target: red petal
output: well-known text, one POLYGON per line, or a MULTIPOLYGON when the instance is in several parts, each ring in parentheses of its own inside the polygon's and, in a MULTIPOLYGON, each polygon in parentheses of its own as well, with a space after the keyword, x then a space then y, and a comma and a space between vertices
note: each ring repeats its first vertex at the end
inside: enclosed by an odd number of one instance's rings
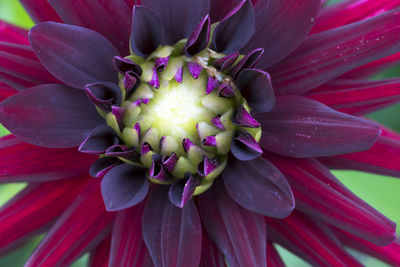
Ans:
POLYGON ((349 247, 370 255, 379 259, 393 266, 400 266, 400 240, 398 239, 392 243, 384 247, 378 246, 372 243, 359 238, 347 232, 339 230, 334 231, 338 237, 343 244, 349 247))
POLYGON ((144 204, 141 204, 134 207, 119 212, 114 225, 112 237, 112 242, 110 254, 110 267, 129 266, 134 266, 139 267, 151 265, 152 261, 149 253, 143 240, 142 233, 142 217, 144 204))
POLYGON ((296 201, 296 209, 308 214, 326 223, 331 224, 365 239, 378 245, 386 245, 393 241, 395 237, 395 224, 384 216, 354 195, 348 190, 325 168, 315 160, 304 160, 289 158, 285 158, 270 154, 263 155, 282 171, 288 180, 292 188, 296 201))
POLYGON ((396 133, 383 129, 382 136, 380 136, 375 144, 367 151, 332 157, 322 158, 319 160, 330 168, 337 169, 351 169, 369 172, 391 176, 400 177, 400 135, 396 133))
POLYGON ((382 14, 373 18, 335 29, 319 33, 308 37, 299 48, 294 51, 290 57, 270 69, 273 84, 277 94, 303 94, 357 67, 390 55, 399 51, 400 47, 400 11, 394 11, 382 14))
POLYGON ((285 267, 285 265, 283 261, 278 253, 275 248, 273 244, 270 240, 267 240, 267 266, 270 267, 285 267))
POLYGON ((0 102, 4 100, 18 92, 18 91, 13 88, 12 87, 0 82, 0 102))
POLYGON ((283 220, 266 219, 268 227, 269 238, 285 247, 314 266, 364 266, 346 252, 339 242, 335 242, 335 238, 332 238, 332 233, 320 228, 319 225, 303 214, 299 212, 293 212, 290 216, 283 220))
POLYGON ((105 238, 110 232, 112 223, 116 214, 110 212, 106 212, 101 196, 100 189, 100 181, 92 179, 61 216, 43 240, 36 249, 24 267, 53 266, 67 266, 84 253, 87 248, 95 246, 105 238))
POLYGON ((128 6, 130 10, 132 10, 134 5, 140 5, 140 0, 124 0, 125 2, 128 6))
POLYGON ((324 31, 342 26, 366 19, 367 18, 378 15, 392 9, 394 9, 400 5, 400 0, 378 0, 380 1, 372 0, 347 0, 327 7, 321 10, 319 14, 315 24, 312 30, 312 33, 316 33, 324 31))
POLYGON ((383 107, 384 104, 393 103, 400 100, 400 79, 390 79, 377 81, 365 80, 343 79, 345 80, 335 80, 318 88, 315 89, 307 94, 307 96, 328 106, 341 112, 352 111, 357 112, 353 115, 363 115, 371 111, 371 106, 383 107))
POLYGON ((10 135, 5 137, 0 138, 0 183, 9 182, 39 182, 56 180, 70 178, 79 175, 87 174, 90 166, 98 157, 81 153, 74 149, 51 149, 34 146, 19 140, 15 137, 10 135))
POLYGON ((29 14, 36 23, 46 21, 50 21, 61 22, 60 18, 59 17, 56 13, 55 11, 46 0, 20 0, 20 1, 29 14))
POLYGON ((202 244, 202 255, 200 265, 200 267, 226 267, 225 259, 223 254, 222 253, 218 248, 211 240, 210 238, 205 231, 203 231, 202 244))
POLYGON ((28 31, 22 28, 15 26, 3 21, 0 21, 0 41, 3 42, 9 42, 19 44, 24 44, 28 45, 29 44, 28 35, 28 31))
POLYGON ((29 185, 1 208, 0 213, 0 251, 6 250, 20 240, 42 231, 46 229, 52 221, 56 218, 64 211, 79 192, 87 183, 89 177, 84 176, 68 180, 39 184, 35 184, 29 185))
POLYGON ((111 236, 110 236, 100 243, 100 244, 95 250, 91 252, 89 262, 89 267, 108 267, 109 265, 110 248, 111 242, 111 236))

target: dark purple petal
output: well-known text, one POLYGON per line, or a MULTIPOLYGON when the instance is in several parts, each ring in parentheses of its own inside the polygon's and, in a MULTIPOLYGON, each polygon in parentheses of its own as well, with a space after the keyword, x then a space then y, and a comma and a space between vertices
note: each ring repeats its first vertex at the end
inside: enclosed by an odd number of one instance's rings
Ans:
POLYGON ((258 121, 254 119, 252 115, 243 107, 245 106, 239 106, 236 110, 235 114, 233 118, 232 122, 237 125, 243 127, 258 128, 260 125, 258 121))
POLYGON ((240 54, 237 50, 235 53, 228 55, 224 57, 213 62, 213 66, 217 68, 220 71, 224 71, 230 68, 236 61, 240 54))
POLYGON ((208 79, 206 89, 206 94, 209 94, 218 87, 219 83, 218 79, 214 77, 210 77, 212 76, 208 77, 208 79))
POLYGON ((108 81, 116 83, 118 78, 114 69, 112 61, 114 57, 119 54, 115 47, 106 39, 98 33, 88 29, 65 24, 50 22, 45 22, 37 25, 31 29, 29 37, 30 42, 37 56, 49 72, 62 82, 73 87, 84 89, 85 84, 108 81))
POLYGON ((241 91, 242 94, 248 102, 254 113, 264 112, 268 112, 274 107, 275 103, 275 96, 273 87, 272 87, 270 75, 268 73, 258 69, 244 69, 239 75, 236 82, 241 91))
POLYGON ((233 97, 235 94, 234 90, 233 90, 232 86, 226 83, 221 83, 223 84, 220 84, 218 88, 217 88, 219 96, 227 98, 233 97))
POLYGON ((166 32, 166 43, 171 45, 184 38, 186 38, 190 35, 201 20, 204 17, 209 13, 209 0, 193 0, 189 1, 185 0, 142 0, 141 3, 155 11, 160 16, 166 32))
POLYGON ((190 73, 194 79, 198 79, 203 69, 203 67, 199 64, 195 62, 189 62, 187 65, 188 69, 190 73))
POLYGON ((118 143, 118 138, 114 130, 108 126, 102 125, 95 128, 84 140, 79 147, 79 151, 84 153, 95 154, 101 154, 105 153, 108 148, 118 143))
POLYGON ((238 62, 238 63, 233 69, 231 73, 232 76, 236 78, 240 73, 241 71, 245 69, 249 69, 255 67, 260 60, 264 52, 264 49, 260 48, 257 48, 250 52, 242 59, 238 62))
POLYGON ((112 104, 121 104, 122 96, 121 90, 117 84, 109 82, 98 83, 88 84, 85 86, 86 92, 91 102, 99 108, 110 113, 112 104))
POLYGON ((201 21, 190 36, 187 41, 184 48, 185 54, 189 57, 193 56, 200 52, 206 48, 209 42, 210 35, 210 31, 211 23, 209 15, 206 15, 201 21))
POLYGON ((98 159, 90 166, 89 172, 92 177, 97 178, 101 178, 110 170, 122 162, 118 158, 112 157, 103 157, 98 159))
POLYGON ((169 60, 169 56, 167 57, 159 57, 155 59, 155 68, 157 72, 160 72, 164 70, 168 65, 169 60))
POLYGON ((261 146, 267 150, 280 154, 292 157, 309 157, 330 156, 361 151, 369 149, 374 143, 381 133, 380 127, 376 123, 360 118, 338 112, 316 101, 300 96, 283 96, 278 98, 275 108, 270 112, 256 115, 256 119, 261 123, 263 135, 260 141, 261 146))
POLYGON ((131 48, 135 54, 140 55, 138 56, 146 57, 150 54, 157 49, 157 48, 161 43, 163 39, 163 26, 159 17, 154 11, 144 6, 139 6, 135 5, 133 9, 131 41, 131 48))
POLYGON ((115 211, 125 209, 134 206, 142 201, 147 194, 149 187, 149 182, 143 171, 139 168, 129 164, 121 164, 110 170, 104 177, 101 183, 101 190, 106 209, 109 211, 115 211))
POLYGON ((227 191, 230 195, 238 204, 247 209, 265 216, 280 218, 285 218, 291 213, 295 205, 293 195, 288 182, 282 173, 273 165, 268 161, 262 158, 258 158, 254 160, 245 162, 237 161, 232 161, 224 171, 222 176, 227 191))
POLYGON ((126 94, 129 95, 138 87, 140 86, 141 82, 140 78, 137 73, 136 73, 132 71, 129 71, 125 73, 123 80, 123 85, 126 91, 126 94))
POLYGON ((226 54, 230 54, 235 52, 242 48, 252 37, 254 33, 255 27, 255 16, 252 4, 250 0, 244 0, 230 12, 226 18, 219 23, 215 29, 213 36, 213 46, 216 50, 218 52, 226 54))
MULTIPOLYGON (((260 63, 260 68, 264 68, 272 65, 278 62, 284 58, 300 45, 311 29, 313 25, 319 9, 321 0, 304 0, 300 1, 284 0, 269 0, 271 5, 262 12, 265 14, 258 14, 256 21, 256 29, 253 37, 244 49, 244 52, 249 52, 253 49, 261 47, 265 49, 265 52, 260 63)), ((260 10, 256 3, 256 10, 260 10)))
POLYGON ((218 128, 218 129, 225 130, 225 126, 222 124, 221 119, 221 115, 218 115, 211 120, 212 124, 218 128))
POLYGON ((162 157, 159 155, 155 154, 152 158, 152 164, 149 170, 149 176, 150 178, 158 180, 162 182, 169 182, 171 179, 170 175, 167 172, 162 163, 162 157))
POLYGON ((166 171, 171 172, 173 171, 178 161, 178 158, 176 154, 174 153, 173 153, 169 156, 164 156, 162 159, 162 163, 166 171))
POLYGON ((113 59, 114 68, 119 72, 124 74, 125 73, 129 71, 131 71, 135 73, 139 76, 141 76, 143 71, 141 67, 140 66, 129 59, 117 56, 113 59))
POLYGON ((259 157, 259 156, 263 154, 263 151, 254 138, 247 132, 243 130, 239 130, 236 137, 232 140, 231 147, 231 151, 234 156, 241 161, 245 161, 252 160, 259 157))
POLYGON ((201 216, 202 222, 209 236, 214 242, 225 257, 229 266, 255 266, 259 267, 266 266, 266 225, 263 216, 257 214, 241 207, 229 196, 224 188, 222 181, 218 180, 210 189, 198 197, 198 205, 201 216))
POLYGON ((151 194, 145 208, 142 221, 143 237, 155 265, 169 267, 175 266, 179 267, 194 266, 198 266, 200 261, 202 232, 199 215, 193 200, 189 199, 182 209, 174 206, 168 199, 168 187, 164 186, 158 186, 151 194))
POLYGON ((71 147, 78 146, 91 131, 97 126, 104 123, 104 121, 90 102, 84 92, 64 85, 49 84, 29 88, 10 97, 0 104, 0 122, 17 137, 29 143, 40 146, 56 148, 71 147))
POLYGON ((223 20, 235 7, 236 6, 241 3, 242 0, 210 0, 211 4, 210 9, 210 14, 212 23, 214 23, 223 20))
POLYGON ((170 186, 169 193, 169 198, 172 204, 180 208, 183 208, 186 203, 192 196, 197 186, 200 185, 201 179, 199 176, 195 175, 191 175, 187 178, 183 179, 179 179, 174 183, 170 186))
POLYGON ((121 158, 131 161, 135 162, 139 162, 139 156, 135 148, 131 148, 123 145, 115 145, 108 148, 105 153, 108 156, 118 157, 121 158))

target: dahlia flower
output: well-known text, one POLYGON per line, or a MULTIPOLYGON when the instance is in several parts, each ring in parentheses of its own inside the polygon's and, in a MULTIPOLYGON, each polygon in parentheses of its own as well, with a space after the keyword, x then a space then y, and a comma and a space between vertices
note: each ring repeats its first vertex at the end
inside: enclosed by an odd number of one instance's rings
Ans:
POLYGON ((400 53, 400 0, 351 0, 332 6, 323 6, 320 0, 190 0, 84 0, 20 0, 37 24, 29 32, 6 23, 1 23, 0 81, 1 87, 0 122, 13 134, 0 139, 0 182, 27 182, 27 186, 0 209, 0 251, 6 252, 38 233, 47 232, 25 266, 67 266, 89 251, 91 266, 284 266, 274 246, 279 244, 315 266, 358 266, 362 265, 345 250, 347 246, 379 258, 393 265, 400 265, 400 246, 395 234, 395 224, 351 192, 330 173, 330 169, 350 169, 400 177, 400 136, 361 116, 400 101, 399 79, 369 81, 370 76, 398 61, 400 53))

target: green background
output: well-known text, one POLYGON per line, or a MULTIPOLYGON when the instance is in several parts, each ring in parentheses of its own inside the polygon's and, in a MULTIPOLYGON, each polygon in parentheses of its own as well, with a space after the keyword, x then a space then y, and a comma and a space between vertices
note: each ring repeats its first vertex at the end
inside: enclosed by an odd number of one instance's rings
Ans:
MULTIPOLYGON (((335 171, 334 174, 347 186, 354 192, 369 203, 398 224, 400 223, 400 210, 399 206, 400 200, 400 179, 352 171, 335 171)), ((17 0, 0 0, 0 19, 6 20, 22 27, 29 28, 34 24, 17 0)), ((42 237, 36 237, 25 246, 7 255, 0 258, 0 267, 5 266, 11 266, 15 267, 22 266, 42 237)), ((368 116, 395 130, 400 131, 400 120, 398 119, 400 114, 400 105, 396 105, 371 115, 368 116)), ((17 192, 23 188, 25 184, 8 184, 0 186, 0 205, 5 202, 17 192)), ((282 248, 278 249, 288 266, 309 266, 307 264, 282 248)), ((378 261, 361 254, 350 251, 367 266, 388 266, 378 261)), ((400 76, 400 68, 396 67, 384 72, 375 78, 386 78, 400 76)), ((87 254, 72 266, 77 267, 86 266, 87 258, 87 254)), ((0 134, 7 134, 6 130, 0 127, 0 134)), ((329 1, 332 2, 338 2, 341 0, 329 1)))

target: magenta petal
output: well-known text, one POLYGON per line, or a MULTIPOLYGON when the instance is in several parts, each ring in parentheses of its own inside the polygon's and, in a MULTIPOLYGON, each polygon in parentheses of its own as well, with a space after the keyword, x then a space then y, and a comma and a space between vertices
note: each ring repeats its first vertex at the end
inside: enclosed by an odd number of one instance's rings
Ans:
POLYGON ((77 90, 64 85, 60 85, 50 84, 33 87, 12 96, 0 104, 0 122, 15 135, 25 141, 36 145, 56 148, 71 147, 78 146, 92 129, 104 122, 86 96, 84 91, 77 90))
POLYGON ((231 54, 240 49, 250 40, 254 33, 255 27, 255 17, 254 10, 252 4, 250 0, 244 0, 230 12, 226 18, 219 23, 215 29, 213 36, 213 46, 216 50, 218 52, 226 54, 231 54))
POLYGON ((188 40, 185 45, 184 50, 186 55, 189 57, 193 56, 206 48, 209 42, 210 34, 210 30, 211 24, 210 20, 209 15, 206 15, 202 20, 191 35, 189 36, 188 40))
POLYGON ((106 81, 117 82, 117 77, 116 72, 113 67, 113 58, 119 54, 115 47, 106 39, 98 33, 88 29, 70 25, 51 22, 45 22, 37 25, 31 29, 29 37, 30 42, 37 56, 49 72, 62 82, 70 86, 83 89, 86 84, 106 81))
POLYGON ((254 160, 245 162, 237 161, 232 161, 225 170, 222 176, 226 189, 229 194, 238 204, 247 209, 265 216, 280 218, 285 218, 291 213, 295 205, 293 196, 289 184, 283 174, 274 166, 268 161, 262 158, 258 158, 254 160))
POLYGON ((187 65, 188 69, 190 73, 194 79, 198 79, 203 69, 203 67, 199 64, 195 62, 189 62, 187 65))
POLYGON ((121 164, 110 170, 104 177, 101 183, 101 190, 103 198, 107 211, 116 211, 128 208, 136 205, 142 201, 146 197, 149 187, 149 182, 143 171, 137 167, 129 164, 121 164))
POLYGON ((223 20, 236 6, 242 2, 241 0, 210 0, 210 14, 212 22, 213 23, 223 20))
POLYGON ((381 133, 380 127, 376 123, 360 118, 338 112, 320 103, 304 97, 296 96, 283 96, 278 98, 275 108, 270 112, 256 115, 256 119, 261 123, 263 133, 260 143, 263 148, 270 151, 287 156, 296 157, 311 157, 328 156, 349 153, 361 151, 369 149, 374 143, 381 133))
POLYGON ((141 0, 141 4, 150 8, 156 12, 160 17, 165 30, 166 44, 174 44, 178 41, 189 36, 194 30, 201 20, 203 18, 209 13, 209 0, 192 0, 189 2, 186 0, 141 0))
POLYGON ((233 123, 237 125, 242 127, 257 128, 260 126, 259 122, 256 121, 250 113, 246 110, 244 106, 239 106, 236 110, 235 114, 232 120, 233 123))
POLYGON ((4 21, 0 21, 0 41, 3 42, 8 42, 18 44, 28 45, 29 44, 28 35, 28 31, 24 29, 11 24, 4 21))
POLYGON ((96 248, 90 252, 90 256, 88 264, 88 267, 108 267, 109 258, 110 254, 111 236, 109 236, 103 240, 96 248))
POLYGON ((196 206, 192 200, 187 201, 186 205, 182 209, 174 206, 168 199, 168 188, 165 186, 159 186, 152 191, 144 211, 142 224, 143 232, 143 237, 155 265, 169 267, 176 266, 180 267, 193 266, 198 266, 201 254, 201 243, 202 235, 201 224, 198 212, 196 206))
MULTIPOLYGON (((321 0, 305 0, 292 2, 292 0, 270 0, 269 7, 264 10, 263 14, 258 14, 256 22, 256 28, 254 36, 246 46, 244 50, 247 53, 253 49, 261 47, 265 49, 265 52, 260 63, 260 67, 264 68, 275 64, 290 54, 294 49, 298 47, 305 38, 313 25, 319 9, 321 0)), ((256 10, 261 9, 257 5, 256 10)))
POLYGON ((226 258, 227 262, 230 266, 255 266, 259 267, 266 266, 266 225, 263 216, 257 214, 241 207, 230 197, 224 188, 222 181, 217 181, 210 189, 198 197, 198 205, 201 216, 202 222, 209 236, 226 258))
POLYGON ((292 55, 278 64, 272 67, 269 71, 273 80, 273 84, 277 94, 303 94, 355 68, 398 52, 400 48, 400 13, 395 10, 362 21, 316 34, 309 37, 303 42, 301 46, 294 51, 292 55))
POLYGON ((50 21, 61 22, 60 18, 56 12, 51 6, 48 2, 47 0, 20 0, 21 3, 34 21, 37 23, 46 21, 50 21))
POLYGON ((78 0, 71 1, 69 0, 48 0, 48 1, 61 17, 64 23, 84 27, 96 31, 104 36, 114 44, 123 56, 129 55, 129 38, 131 31, 131 9, 121 0, 94 1, 78 0))

